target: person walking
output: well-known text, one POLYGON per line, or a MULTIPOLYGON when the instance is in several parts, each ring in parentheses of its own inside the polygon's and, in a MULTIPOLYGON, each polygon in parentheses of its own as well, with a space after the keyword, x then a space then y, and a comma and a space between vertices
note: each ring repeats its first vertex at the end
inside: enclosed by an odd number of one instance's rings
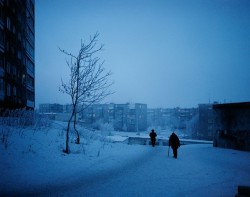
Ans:
POLYGON ((151 139, 152 146, 154 147, 155 146, 156 138, 157 134, 155 132, 153 128, 151 132, 149 135, 151 139))
POLYGON ((169 140, 169 147, 170 145, 173 150, 173 152, 174 158, 178 159, 177 158, 177 153, 178 155, 177 150, 180 146, 180 142, 178 136, 173 132, 170 137, 169 140))

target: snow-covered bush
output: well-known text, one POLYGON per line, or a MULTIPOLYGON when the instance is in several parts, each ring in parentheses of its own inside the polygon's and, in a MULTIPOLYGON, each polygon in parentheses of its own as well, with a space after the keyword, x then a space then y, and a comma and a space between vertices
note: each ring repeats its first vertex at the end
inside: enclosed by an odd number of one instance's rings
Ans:
MULTIPOLYGON (((88 129, 83 126, 79 126, 78 128, 81 139, 81 143, 80 144, 76 144, 75 141, 75 134, 73 128, 70 129, 70 143, 69 148, 70 146, 70 152, 74 154, 80 154, 96 156, 100 156, 102 151, 108 143, 110 141, 107 139, 107 135, 108 133, 106 129, 108 129, 108 131, 112 130, 112 127, 108 126, 108 123, 101 127, 105 130, 104 132, 100 130, 96 130, 89 128, 88 129)), ((61 133, 57 135, 61 135, 63 133, 61 133)))
POLYGON ((93 123, 92 124, 92 128, 96 130, 101 130, 102 125, 105 124, 103 120, 104 119, 100 119, 98 120, 93 123))
POLYGON ((100 125, 100 130, 102 135, 107 136, 111 136, 112 135, 112 131, 114 131, 113 125, 109 123, 104 123, 100 125))
POLYGON ((46 117, 46 116, 42 115, 30 110, 21 109, 17 109, 15 110, 5 110, 5 111, 1 113, 0 122, 0 137, 1 141, 5 148, 7 148, 9 144, 10 137, 13 132, 17 133, 20 137, 23 137, 26 128, 28 128, 34 131, 38 130, 42 130, 44 131, 49 129, 52 123, 53 122, 46 117))
POLYGON ((31 110, 19 109, 15 109, 17 110, 7 110, 2 113, 2 117, 0 117, 0 125, 8 127, 23 128, 27 127, 31 127, 34 129, 38 129, 50 127, 52 122, 51 121, 46 115, 44 115, 38 114, 38 113, 31 110))

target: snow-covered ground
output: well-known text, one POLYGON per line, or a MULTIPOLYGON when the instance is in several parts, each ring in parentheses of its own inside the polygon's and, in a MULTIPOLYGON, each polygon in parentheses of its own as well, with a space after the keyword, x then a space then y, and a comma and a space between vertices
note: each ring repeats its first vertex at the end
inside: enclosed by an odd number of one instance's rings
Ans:
POLYGON ((250 153, 227 149, 213 148, 211 144, 200 144, 180 146, 178 159, 172 158, 172 152, 168 158, 168 147, 164 146, 159 146, 155 147, 139 145, 130 145, 123 143, 113 143, 105 139, 105 137, 95 132, 86 132, 85 138, 80 145, 71 144, 71 154, 67 155, 62 152, 64 146, 64 125, 56 121, 49 130, 39 130, 35 131, 30 129, 12 132, 8 139, 7 149, 1 141, 0 146, 0 196, 118 196, 233 196, 236 194, 238 185, 246 185, 250 186, 250 153))

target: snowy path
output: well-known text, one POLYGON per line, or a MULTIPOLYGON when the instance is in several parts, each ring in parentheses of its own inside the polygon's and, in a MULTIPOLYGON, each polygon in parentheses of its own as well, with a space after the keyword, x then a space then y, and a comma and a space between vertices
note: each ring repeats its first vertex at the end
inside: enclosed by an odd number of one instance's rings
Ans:
MULTIPOLYGON (((198 196, 234 196, 237 190, 237 185, 250 185, 250 153, 224 149, 214 148, 210 145, 187 145, 181 147, 179 151, 179 157, 177 160, 167 156, 167 147, 157 147, 153 148, 145 145, 145 152, 132 162, 122 164, 114 169, 110 168, 109 170, 99 168, 95 174, 84 176, 80 174, 78 180, 69 184, 53 187, 39 194, 46 196, 49 194, 52 196, 198 196)), ((113 161, 104 161, 110 163, 111 166, 113 161)))

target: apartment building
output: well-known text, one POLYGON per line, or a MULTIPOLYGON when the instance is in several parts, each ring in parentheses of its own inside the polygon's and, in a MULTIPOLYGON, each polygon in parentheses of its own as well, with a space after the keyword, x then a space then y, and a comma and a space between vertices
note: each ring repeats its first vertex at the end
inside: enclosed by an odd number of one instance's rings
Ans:
POLYGON ((123 104, 117 104, 112 103, 108 104, 96 104, 89 107, 85 110, 83 111, 82 116, 82 121, 87 124, 92 124, 96 122, 101 120, 104 123, 108 123, 112 124, 115 130, 124 131, 143 131, 147 129, 147 105, 138 103, 133 104, 129 103, 123 104))
POLYGON ((0 0, 0 109, 12 109, 19 108, 34 109, 35 105, 35 14, 34 12, 35 0, 0 0))

